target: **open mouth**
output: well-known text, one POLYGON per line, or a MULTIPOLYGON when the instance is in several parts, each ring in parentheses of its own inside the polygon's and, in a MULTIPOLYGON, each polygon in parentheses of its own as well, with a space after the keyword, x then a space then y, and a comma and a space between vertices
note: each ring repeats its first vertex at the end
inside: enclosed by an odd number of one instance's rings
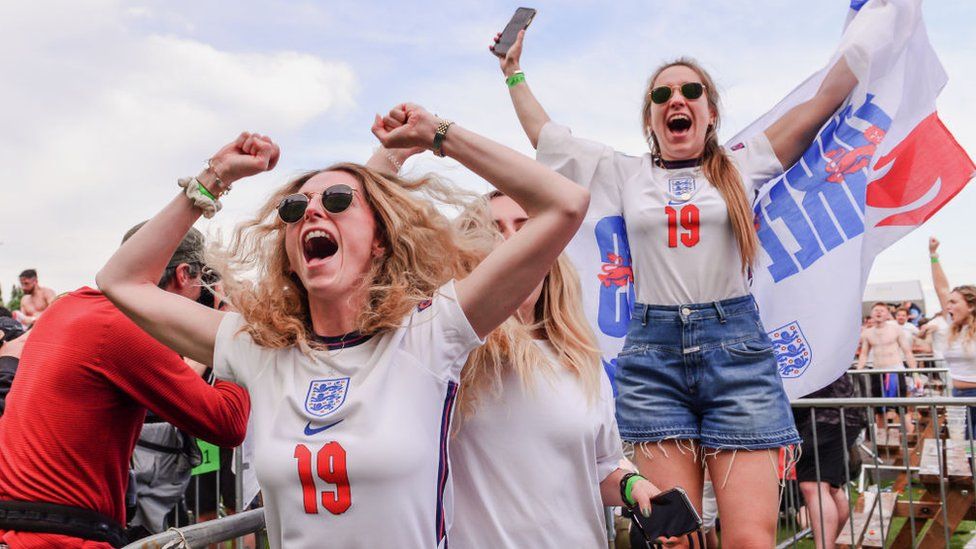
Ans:
POLYGON ((303 245, 303 251, 306 262, 310 262, 314 260, 320 260, 329 258, 336 254, 338 250, 338 245, 332 237, 324 231, 320 230, 314 230, 309 232, 304 236, 303 245))
POLYGON ((684 114, 674 114, 666 122, 666 126, 671 133, 679 135, 686 133, 691 128, 692 124, 691 118, 684 114))

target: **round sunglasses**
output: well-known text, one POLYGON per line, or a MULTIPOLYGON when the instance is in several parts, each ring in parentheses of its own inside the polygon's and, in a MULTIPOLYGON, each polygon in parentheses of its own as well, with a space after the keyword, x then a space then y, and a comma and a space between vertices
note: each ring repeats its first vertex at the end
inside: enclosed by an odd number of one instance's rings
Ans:
MULTIPOLYGON (((702 83, 693 82, 690 82, 677 86, 682 96, 689 100, 695 100, 701 97, 704 91, 705 87, 702 83)), ((652 89, 650 95, 652 102, 656 104, 665 104, 672 96, 674 87, 661 85, 652 89)))
MULTIPOLYGON (((347 184, 338 184, 326 188, 321 194, 323 209, 332 214, 337 214, 346 210, 352 203, 354 190, 347 184)), ((307 194, 297 193, 285 197, 280 202, 277 210, 280 218, 283 222, 291 224, 298 221, 305 215, 310 199, 318 193, 307 194)))

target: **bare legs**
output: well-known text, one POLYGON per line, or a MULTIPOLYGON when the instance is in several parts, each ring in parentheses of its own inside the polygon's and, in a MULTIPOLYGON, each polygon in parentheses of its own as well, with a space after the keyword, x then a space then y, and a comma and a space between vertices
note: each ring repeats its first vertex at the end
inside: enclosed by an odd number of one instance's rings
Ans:
MULTIPOLYGON (((752 451, 738 450, 712 451, 706 450, 706 462, 714 486, 722 527, 721 539, 724 546, 747 549, 754 548, 769 548, 774 546, 777 514, 779 501, 779 484, 776 468, 778 453, 776 449, 752 451)), ((635 449, 635 461, 642 474, 663 490, 679 486, 684 489, 699 513, 701 509, 704 470, 701 465, 700 452, 693 451, 688 441, 670 441, 637 445, 635 449)))

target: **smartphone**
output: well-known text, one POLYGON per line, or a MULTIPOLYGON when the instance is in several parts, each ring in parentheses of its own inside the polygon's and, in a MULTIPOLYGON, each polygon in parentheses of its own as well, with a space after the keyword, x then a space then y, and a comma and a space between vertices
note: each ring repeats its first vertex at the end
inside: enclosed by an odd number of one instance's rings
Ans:
POLYGON ((660 537, 681 537, 699 530, 702 526, 702 520, 691 503, 685 491, 680 488, 674 488, 663 492, 651 500, 652 505, 650 517, 645 518, 636 508, 633 513, 633 524, 643 537, 646 542, 653 543, 660 537))
POLYGON ((501 34, 499 40, 495 45, 493 51, 496 56, 503 57, 506 55, 516 39, 519 31, 527 29, 536 14, 536 10, 531 8, 519 7, 510 20, 501 34))

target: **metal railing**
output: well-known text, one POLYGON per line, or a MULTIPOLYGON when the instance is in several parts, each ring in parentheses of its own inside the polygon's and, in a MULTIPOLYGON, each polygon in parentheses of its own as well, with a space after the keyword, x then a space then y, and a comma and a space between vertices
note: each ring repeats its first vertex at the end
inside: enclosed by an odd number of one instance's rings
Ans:
MULTIPOLYGON (((825 501, 823 489, 815 489, 817 501, 806 503, 810 527, 799 525, 798 483, 787 481, 780 521, 780 547, 797 547, 801 539, 813 536, 816 547, 843 545, 854 547, 948 547, 962 519, 976 519, 976 472, 973 465, 974 446, 971 407, 976 407, 976 399, 936 396, 908 398, 841 398, 801 399, 791 402, 794 409, 809 413, 814 454, 817 487, 821 485, 822 460, 830 457, 820 455, 819 437, 825 426, 818 423, 815 410, 828 408, 839 410, 841 439, 846 442, 847 416, 856 409, 864 410, 868 424, 852 449, 842 443, 845 477, 843 492, 846 497, 848 517, 838 532, 827 531, 824 508, 837 503, 825 501), (853 474, 848 465, 853 450, 864 460, 861 470, 853 474), (883 409, 878 427, 877 409, 883 409)), ((938 390, 946 390, 952 385, 945 368, 897 369, 851 371, 852 376, 879 374, 909 375, 916 373, 944 375, 946 384, 938 390)))
MULTIPOLYGON (((817 548, 827 546, 912 548, 949 547, 949 541, 963 519, 976 519, 976 475, 971 456, 976 455, 970 408, 976 407, 976 398, 958 398, 943 396, 876 398, 872 397, 799 399, 792 402, 793 408, 810 416, 815 479, 819 486, 828 455, 821 455, 820 444, 824 426, 818 425, 816 410, 828 408, 838 410, 841 440, 848 441, 847 415, 863 409, 868 426, 858 430, 857 442, 850 448, 843 443, 844 483, 841 488, 845 495, 848 517, 837 532, 828 532, 823 519, 825 503, 822 490, 817 490, 817 500, 805 502, 809 516, 807 525, 801 524, 799 514, 802 507, 798 481, 786 480, 778 528, 778 548, 796 548, 813 540, 817 548), (964 437, 953 430, 946 417, 953 415, 957 421, 959 409, 965 410, 964 437), (847 467, 855 451, 863 463, 856 472, 847 467), (876 426, 875 413, 880 408, 882 427, 876 426), (896 420, 888 421, 888 412, 895 413, 896 420)), ((260 531, 264 528, 263 510, 259 509, 155 535, 130 545, 125 549, 150 548, 203 547, 260 531)), ((855 370, 848 373, 856 380, 864 376, 889 374, 908 376, 917 373, 934 374, 944 382, 935 392, 946 392, 951 386, 948 369, 944 368, 855 370)), ((608 538, 613 542, 614 531, 612 513, 607 516, 608 538)))
POLYGON ((265 526, 264 509, 255 509, 241 513, 180 528, 173 528, 165 532, 151 536, 125 546, 125 549, 174 549, 188 547, 192 548, 205 547, 210 544, 219 543, 261 531, 265 526))

